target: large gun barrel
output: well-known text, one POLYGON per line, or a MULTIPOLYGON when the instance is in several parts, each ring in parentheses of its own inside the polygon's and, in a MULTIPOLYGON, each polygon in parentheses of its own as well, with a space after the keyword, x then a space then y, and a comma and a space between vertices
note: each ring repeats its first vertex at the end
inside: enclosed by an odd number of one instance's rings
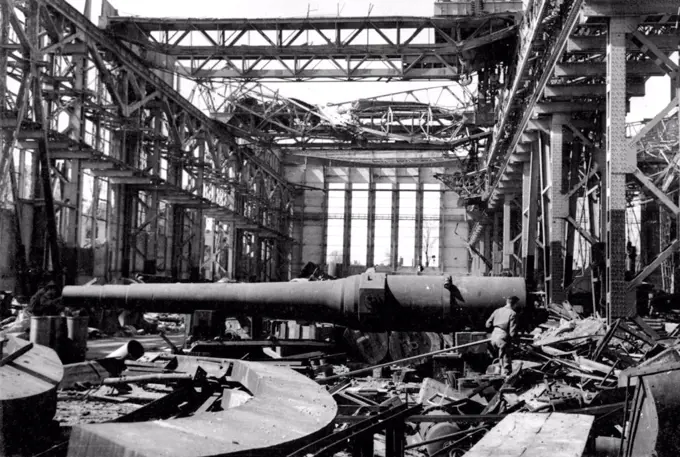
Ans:
POLYGON ((140 307, 149 312, 193 313, 196 309, 219 310, 231 315, 244 314, 279 319, 305 320, 338 324, 357 329, 372 331, 400 330, 405 331, 452 331, 459 328, 463 316, 469 312, 490 310, 503 305, 507 297, 518 296, 522 305, 526 302, 526 287, 523 278, 491 277, 402 276, 368 272, 363 274, 332 281, 313 281, 235 284, 212 283, 111 285, 99 286, 66 286, 62 293, 65 306, 97 306, 127 308, 140 307))

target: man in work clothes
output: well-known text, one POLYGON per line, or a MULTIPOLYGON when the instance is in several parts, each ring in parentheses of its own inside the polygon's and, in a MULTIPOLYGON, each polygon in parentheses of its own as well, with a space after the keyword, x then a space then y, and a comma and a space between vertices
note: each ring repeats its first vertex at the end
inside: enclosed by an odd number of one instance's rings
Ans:
POLYGON ((498 351, 499 360, 501 365, 501 375, 508 376, 512 371, 512 362, 510 353, 512 340, 516 335, 516 316, 515 307, 519 301, 519 297, 513 296, 507 299, 504 307, 496 309, 487 321, 485 326, 489 329, 492 329, 491 342, 492 346, 498 351))

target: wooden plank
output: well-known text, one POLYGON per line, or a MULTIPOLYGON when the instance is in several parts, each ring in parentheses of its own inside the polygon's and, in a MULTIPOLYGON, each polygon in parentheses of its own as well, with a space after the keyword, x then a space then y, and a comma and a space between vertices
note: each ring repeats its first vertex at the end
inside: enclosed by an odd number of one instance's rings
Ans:
POLYGON ((589 415, 554 413, 541 414, 537 413, 513 413, 505 418, 488 433, 471 449, 466 453, 464 457, 543 457, 548 455, 552 457, 579 457, 583 454, 594 417, 589 415))

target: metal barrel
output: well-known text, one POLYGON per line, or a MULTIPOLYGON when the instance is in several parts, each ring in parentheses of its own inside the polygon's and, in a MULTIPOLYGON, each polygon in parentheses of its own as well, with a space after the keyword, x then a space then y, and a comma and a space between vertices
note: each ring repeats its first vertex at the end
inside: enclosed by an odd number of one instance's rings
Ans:
POLYGON ((106 356, 106 358, 114 358, 122 360, 136 360, 143 356, 145 352, 145 350, 142 344, 136 340, 133 339, 122 345, 117 349, 106 356))
POLYGON ((29 341, 35 344, 46 346, 54 350, 63 361, 68 355, 66 328, 66 321, 64 317, 60 316, 31 316, 29 335, 29 341))
POLYGON ((466 311, 486 311, 503 305, 507 297, 516 295, 523 304, 526 300, 526 288, 523 278, 491 277, 400 276, 377 273, 365 273, 333 281, 228 284, 218 283, 107 285, 103 286, 66 286, 62 293, 65 304, 69 306, 97 306, 128 308, 141 307, 149 312, 192 313, 195 309, 221 310, 226 313, 253 315, 279 319, 309 320, 338 324, 353 328, 373 331, 400 330, 448 331, 455 330, 461 314, 466 311))

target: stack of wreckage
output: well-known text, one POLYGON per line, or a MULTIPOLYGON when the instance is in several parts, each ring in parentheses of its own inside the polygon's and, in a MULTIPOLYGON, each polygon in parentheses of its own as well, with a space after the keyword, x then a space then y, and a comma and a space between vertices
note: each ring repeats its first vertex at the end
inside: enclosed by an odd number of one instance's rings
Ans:
POLYGON ((608 324, 598 317, 581 318, 568 305, 550 308, 552 319, 518 340, 511 377, 500 377, 498 363, 490 358, 484 332, 459 332, 454 335, 393 332, 383 344, 392 347, 385 362, 377 364, 356 363, 347 354, 318 351, 283 356, 270 351, 270 360, 253 361, 188 355, 176 346, 165 352, 143 354, 133 342, 108 357, 59 367, 51 350, 12 338, 5 342, 0 364, 3 450, 8 455, 62 455, 75 456, 128 455, 204 456, 210 455, 365 456, 573 456, 676 456, 680 450, 677 415, 680 411, 680 354, 679 327, 659 319, 621 319, 608 324), (40 406, 30 420, 30 435, 10 427, 18 409, 40 406), (32 386, 31 395, 17 404, 18 386, 32 386), (8 390, 8 380, 21 380, 8 390), (395 361, 397 353, 408 357, 395 361))

